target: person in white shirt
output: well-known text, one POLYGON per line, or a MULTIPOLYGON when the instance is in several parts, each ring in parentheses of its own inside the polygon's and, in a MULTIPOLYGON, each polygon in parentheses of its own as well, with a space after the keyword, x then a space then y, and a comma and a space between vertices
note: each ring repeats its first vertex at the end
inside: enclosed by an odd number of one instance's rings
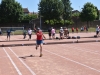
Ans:
POLYGON ((62 27, 60 27, 60 32, 59 30, 60 38, 61 39, 65 38, 64 37, 64 31, 62 27))
POLYGON ((98 36, 100 30, 98 24, 96 30, 96 35, 98 36))
POLYGON ((32 35, 32 31, 30 27, 28 31, 29 39, 27 40, 30 40, 32 35))

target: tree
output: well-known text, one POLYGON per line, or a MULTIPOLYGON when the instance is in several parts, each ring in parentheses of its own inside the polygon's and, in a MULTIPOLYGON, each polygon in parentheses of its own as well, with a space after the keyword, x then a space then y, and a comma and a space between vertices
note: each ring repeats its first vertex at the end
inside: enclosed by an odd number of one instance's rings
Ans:
POLYGON ((38 18, 37 14, 27 14, 29 15, 24 15, 23 18, 22 22, 26 23, 30 23, 28 22, 33 19, 37 19, 38 18))
POLYGON ((62 0, 63 6, 63 15, 64 23, 65 25, 65 20, 70 20, 72 15, 71 16, 73 8, 72 9, 70 0, 62 0))
POLYGON ((76 27, 77 29, 77 24, 79 19, 80 13, 78 10, 74 10, 76 11, 73 11, 72 15, 72 19, 75 21, 76 27))
POLYGON ((6 23, 20 22, 22 20, 23 16, 23 11, 22 7, 19 3, 14 0, 2 0, 0 6, 0 18, 1 22, 6 23))
POLYGON ((80 13, 80 17, 82 21, 86 21, 87 23, 88 28, 89 27, 88 24, 89 21, 92 21, 96 19, 97 17, 97 12, 95 7, 92 3, 88 2, 87 2, 82 9, 82 12, 80 13))
POLYGON ((60 19, 60 17, 62 13, 62 4, 61 0, 41 0, 40 4, 39 2, 39 8, 38 6, 39 13, 45 20, 49 20, 49 24, 50 22, 50 20, 56 19, 60 19))
POLYGON ((99 20, 99 11, 97 7, 95 5, 95 8, 97 12, 97 16, 96 20, 99 20))

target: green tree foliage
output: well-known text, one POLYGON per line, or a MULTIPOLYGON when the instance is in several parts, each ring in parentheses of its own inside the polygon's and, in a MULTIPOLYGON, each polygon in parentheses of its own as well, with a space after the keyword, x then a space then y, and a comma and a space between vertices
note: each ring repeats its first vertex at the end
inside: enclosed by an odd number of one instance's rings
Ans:
POLYGON ((7 23, 20 22, 22 20, 23 16, 23 10, 21 5, 19 4, 21 3, 19 3, 14 0, 2 0, 0 6, 0 19, 2 23, 7 23))
POLYGON ((61 0, 41 0, 40 5, 39 3, 39 8, 38 9, 40 14, 45 20, 49 20, 50 23, 50 20, 56 19, 60 19, 60 17, 62 13, 62 4, 61 0))
POLYGON ((29 21, 33 19, 37 19, 38 18, 37 14, 27 14, 29 15, 24 15, 23 18, 22 22, 25 23, 29 23, 29 21))
MULTIPOLYGON (((65 22, 65 20, 70 20, 72 16, 72 10, 74 9, 71 7, 71 3, 70 0, 61 0, 63 4, 63 19, 64 19, 64 22, 65 22)), ((64 24, 65 24, 65 23, 64 24)))
POLYGON ((73 12, 72 15, 72 19, 74 20, 75 26, 77 29, 77 25, 79 18, 80 14, 81 13, 77 10, 73 12))
POLYGON ((96 20, 99 20, 99 11, 97 7, 95 6, 97 12, 97 16, 96 20))
POLYGON ((95 20, 97 17, 97 11, 95 7, 92 3, 88 2, 87 2, 82 9, 82 12, 80 13, 80 17, 82 21, 86 21, 87 22, 87 26, 88 26, 88 22, 91 21, 95 20))

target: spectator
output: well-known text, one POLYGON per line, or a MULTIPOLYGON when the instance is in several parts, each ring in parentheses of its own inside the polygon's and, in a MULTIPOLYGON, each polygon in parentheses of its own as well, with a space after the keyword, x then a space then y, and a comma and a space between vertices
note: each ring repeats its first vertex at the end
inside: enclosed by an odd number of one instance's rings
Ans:
POLYGON ((7 42, 9 37, 9 42, 10 40, 10 36, 11 30, 9 28, 7 31, 7 42))
POLYGON ((53 29, 49 28, 48 31, 49 39, 51 39, 51 30, 53 29))
POLYGON ((27 40, 30 40, 32 35, 32 31, 30 27, 28 31, 29 39, 27 40))
POLYGON ((78 28, 76 28, 76 32, 78 33, 78 28))
POLYGON ((53 40, 55 38, 55 34, 56 32, 54 28, 52 26, 51 33, 53 40))
POLYGON ((96 32, 96 36, 98 36, 100 30, 98 25, 97 24, 96 32))
POLYGON ((72 33, 74 33, 74 27, 72 27, 72 33))
POLYGON ((64 38, 63 33, 64 35, 64 31, 62 27, 60 27, 60 32, 59 30, 60 38, 61 39, 63 39, 64 38))

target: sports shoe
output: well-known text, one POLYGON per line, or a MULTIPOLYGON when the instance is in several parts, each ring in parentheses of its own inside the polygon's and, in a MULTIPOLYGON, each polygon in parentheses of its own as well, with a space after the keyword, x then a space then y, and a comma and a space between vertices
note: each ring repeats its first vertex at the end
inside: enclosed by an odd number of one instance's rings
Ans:
POLYGON ((40 54, 40 57, 44 56, 42 55, 44 54, 40 54))
POLYGON ((36 49, 37 51, 37 47, 36 45, 36 49))

